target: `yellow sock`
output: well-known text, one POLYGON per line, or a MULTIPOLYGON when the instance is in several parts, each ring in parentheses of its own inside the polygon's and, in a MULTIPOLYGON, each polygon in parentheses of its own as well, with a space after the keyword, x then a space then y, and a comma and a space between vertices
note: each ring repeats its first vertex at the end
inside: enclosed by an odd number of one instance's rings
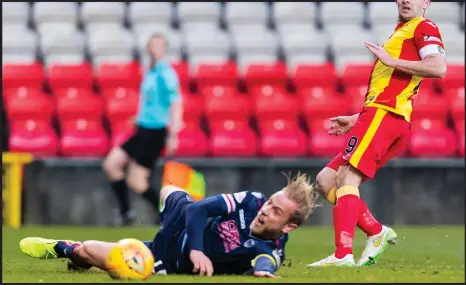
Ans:
POLYGON ((333 187, 329 192, 326 198, 331 204, 335 205, 336 203, 337 198, 336 197, 336 187, 333 187))
POLYGON ((336 200, 338 201, 339 198, 343 196, 350 195, 354 195, 358 197, 360 197, 359 193, 359 189, 353 186, 349 185, 347 185, 340 187, 336 192, 336 200))

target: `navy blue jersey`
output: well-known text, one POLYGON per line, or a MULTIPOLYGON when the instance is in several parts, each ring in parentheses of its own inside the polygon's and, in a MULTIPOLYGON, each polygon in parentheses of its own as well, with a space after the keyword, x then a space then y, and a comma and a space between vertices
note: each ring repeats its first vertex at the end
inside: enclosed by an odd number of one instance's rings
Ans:
MULTIPOLYGON (((255 259, 264 255, 274 263, 272 273, 278 269, 285 257, 285 245, 288 239, 287 234, 276 240, 264 240, 252 235, 249 228, 256 215, 267 199, 262 193, 249 191, 231 194, 223 194, 207 198, 199 202, 190 204, 187 210, 183 214, 187 215, 186 220, 187 225, 182 229, 178 228, 177 233, 171 238, 176 240, 176 246, 165 247, 167 259, 170 267, 174 273, 191 274, 193 266, 189 258, 190 249, 202 250, 207 257, 213 262, 214 274, 247 274, 252 272, 255 259), (195 219, 207 213, 204 228, 199 230, 193 223, 199 223, 195 219), (201 244, 197 247, 189 234, 203 236, 201 244)), ((176 220, 175 216, 170 218, 176 220)))

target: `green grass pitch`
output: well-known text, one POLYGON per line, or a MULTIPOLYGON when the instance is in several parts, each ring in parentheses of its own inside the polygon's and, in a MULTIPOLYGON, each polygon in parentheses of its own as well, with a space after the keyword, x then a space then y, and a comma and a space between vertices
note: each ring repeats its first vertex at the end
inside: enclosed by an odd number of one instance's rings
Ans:
MULTIPOLYGON (((286 253, 287 259, 278 274, 281 278, 272 280, 241 276, 228 277, 224 276, 207 277, 189 276, 151 276, 146 282, 154 283, 169 282, 283 282, 432 282, 465 282, 464 267, 464 227, 430 226, 428 227, 394 227, 399 236, 397 246, 391 246, 377 264, 367 268, 333 268, 307 269, 305 265, 325 257, 333 252, 333 229, 328 227, 305 227, 291 234, 286 253)), ((18 244, 23 237, 38 236, 48 238, 81 240, 92 239, 111 241, 129 237, 145 240, 152 239, 157 229, 150 227, 120 228, 76 227, 27 227, 15 230, 3 226, 3 255, 2 282, 107 282, 112 281, 106 273, 96 269, 92 269, 85 273, 74 273, 66 271, 66 260, 37 260, 24 255, 20 250, 18 244)), ((358 259, 365 242, 364 235, 358 230, 356 235, 354 253, 358 259)))

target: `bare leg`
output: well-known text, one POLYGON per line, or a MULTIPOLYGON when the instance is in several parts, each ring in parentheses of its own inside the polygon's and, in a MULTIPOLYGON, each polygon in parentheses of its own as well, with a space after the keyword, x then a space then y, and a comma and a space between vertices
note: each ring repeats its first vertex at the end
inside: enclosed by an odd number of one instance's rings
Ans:
POLYGON ((105 265, 105 261, 110 251, 116 244, 116 243, 105 242, 101 241, 90 240, 88 241, 84 241, 82 245, 78 248, 76 252, 76 256, 79 260, 79 262, 84 262, 88 264, 99 268, 106 271, 105 265))

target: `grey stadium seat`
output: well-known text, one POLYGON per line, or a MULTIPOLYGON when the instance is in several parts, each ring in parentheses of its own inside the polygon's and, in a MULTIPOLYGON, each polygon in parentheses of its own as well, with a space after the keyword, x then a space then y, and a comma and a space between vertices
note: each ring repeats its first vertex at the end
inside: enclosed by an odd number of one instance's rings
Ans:
POLYGON ((84 36, 81 32, 77 31, 62 32, 58 33, 45 33, 40 36, 41 51, 44 56, 48 56, 52 55, 56 56, 61 55, 73 55, 77 54, 82 55, 84 54, 85 44, 85 40, 84 36))
POLYGON ((136 25, 133 25, 132 28, 133 32, 137 35, 141 33, 145 33, 146 31, 151 30, 154 32, 156 32, 163 33, 173 29, 171 27, 171 26, 164 23, 140 23, 136 25))
POLYGON ((396 27, 398 19, 398 10, 397 5, 395 1, 391 2, 369 2, 368 10, 369 16, 369 20, 372 26, 373 27, 377 25, 392 25, 394 30, 395 26, 396 27))
POLYGON ((134 26, 141 24, 159 23, 160 24, 170 25, 172 20, 173 13, 172 8, 172 3, 168 2, 130 2, 128 10, 128 18, 133 27, 134 26))
POLYGON ((364 20, 364 5, 360 2, 321 2, 321 9, 320 14, 325 29, 328 30, 332 29, 331 26, 354 25, 362 25, 364 20))
POLYGON ((104 63, 126 63, 130 62, 134 60, 133 56, 128 54, 126 55, 102 55, 94 56, 92 60, 94 61, 92 62, 94 66, 97 66, 104 63))
POLYGON ((315 2, 274 2, 273 6, 273 10, 274 20, 277 26, 284 23, 310 23, 314 24, 316 19, 317 13, 317 7, 315 2))
POLYGON ((208 22, 219 23, 221 12, 221 7, 219 2, 179 2, 178 7, 178 18, 182 25, 198 22, 208 22))
POLYGON ((249 32, 238 33, 233 36, 233 41, 237 54, 242 55, 250 54, 251 55, 276 55, 278 50, 278 45, 277 36, 273 32, 267 31, 261 32, 254 31, 247 33, 249 32))
POLYGON ((383 24, 385 25, 381 25, 373 26, 372 29, 373 33, 376 38, 375 41, 376 39, 377 44, 383 44, 388 41, 388 40, 393 33, 394 33, 396 26, 397 25, 387 24, 383 24))
POLYGON ((349 59, 355 59, 359 58, 362 60, 368 59, 369 61, 372 57, 372 54, 367 49, 364 44, 365 41, 375 42, 374 36, 372 33, 361 28, 353 28, 349 29, 341 30, 329 35, 332 49, 340 67, 345 62, 349 59))
POLYGON ((79 13, 78 8, 79 8, 76 2, 35 2, 33 6, 33 17, 35 25, 40 25, 46 23, 72 23, 76 25, 78 22, 79 13))
POLYGON ((250 24, 260 24, 266 26, 268 22, 269 16, 269 10, 266 2, 228 2, 226 5, 226 11, 225 18, 229 28, 233 26, 239 25, 250 24))
POLYGON ((85 62, 85 57, 83 53, 76 53, 74 54, 51 54, 44 57, 44 62, 46 66, 49 66, 53 64, 77 64, 85 62))
POLYGON ((197 34, 189 33, 184 34, 184 43, 185 49, 188 54, 190 58, 194 56, 221 56, 226 60, 229 58, 231 45, 230 41, 230 37, 225 33, 219 30, 215 32, 197 34))
POLYGON ((106 57, 108 58, 117 57, 115 58, 128 56, 132 58, 133 54, 134 46, 134 39, 131 33, 127 30, 123 28, 117 29, 112 29, 110 33, 107 29, 103 28, 101 29, 93 30, 89 31, 88 38, 88 46, 89 50, 93 56, 102 57, 100 58, 106 57))
POLYGON ((321 63, 326 61, 327 57, 328 40, 326 34, 317 30, 312 30, 303 37, 303 34, 297 33, 291 34, 287 33, 281 34, 281 42, 289 67, 293 68, 302 61, 302 63, 321 63))
POLYGON ((36 61, 36 57, 35 54, 7 54, 3 53, 2 56, 2 65, 7 64, 30 64, 35 62, 36 61))
POLYGON ((36 30, 40 36, 44 35, 48 33, 54 33, 59 34, 66 33, 70 33, 74 32, 78 30, 77 26, 73 23, 44 23, 38 26, 36 26, 36 30))
POLYGON ((442 35, 442 39, 445 47, 447 62, 458 61, 458 58, 464 58, 465 45, 464 40, 464 32, 459 29, 457 24, 448 24, 439 24, 440 31, 442 35))
POLYGON ((276 63, 278 59, 276 55, 268 54, 240 54, 237 56, 238 70, 240 73, 244 73, 246 68, 249 64, 260 63, 258 64, 276 63))
POLYGON ((8 24, 10 25, 14 24, 23 26, 27 26, 30 14, 30 5, 26 2, 2 2, 2 24, 8 24))
POLYGON ((338 72, 342 72, 346 64, 373 64, 375 61, 375 57, 370 53, 366 53, 368 54, 350 55, 341 54, 335 56, 335 65, 338 72))
POLYGON ((2 30, 2 53, 5 55, 16 55, 19 57, 23 56, 26 57, 36 58, 37 47, 38 45, 38 40, 36 34, 32 31, 24 27, 20 28, 19 26, 15 25, 12 26, 8 25, 3 25, 2 30))
POLYGON ((182 26, 181 29, 184 34, 199 34, 214 33, 218 31, 219 27, 217 23, 210 22, 196 22, 198 23, 193 23, 187 24, 182 26))
POLYGON ((437 24, 444 23, 454 23, 458 24, 460 20, 459 6, 458 3, 452 2, 439 2, 433 1, 430 6, 427 10, 425 17, 431 20, 437 24))
POLYGON ((224 55, 218 54, 216 55, 197 55, 191 56, 189 57, 190 69, 193 73, 196 70, 197 66, 201 63, 211 63, 209 64, 223 63, 227 62, 229 59, 229 57, 224 55))
POLYGON ((125 3, 121 2, 83 2, 81 8, 81 19, 86 25, 96 23, 118 23, 123 24, 125 16, 125 3))

